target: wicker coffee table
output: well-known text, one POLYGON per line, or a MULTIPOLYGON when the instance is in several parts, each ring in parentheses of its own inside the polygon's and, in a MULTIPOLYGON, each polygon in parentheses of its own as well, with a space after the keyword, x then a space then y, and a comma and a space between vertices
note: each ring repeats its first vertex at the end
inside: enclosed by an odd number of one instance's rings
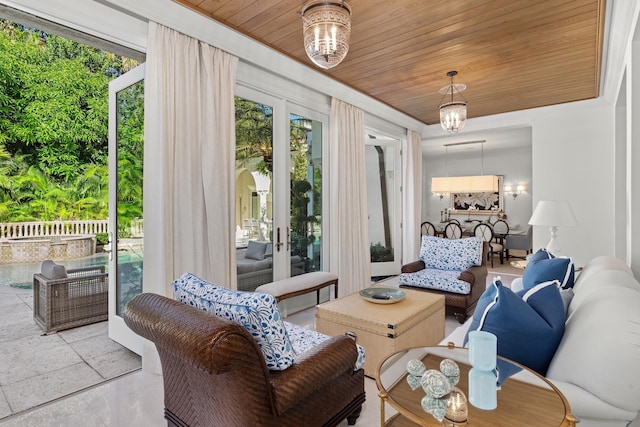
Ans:
POLYGON ((373 378, 379 364, 387 355, 409 347, 436 345, 444 338, 444 321, 445 315, 444 296, 425 292, 402 289, 406 296, 402 301, 392 304, 378 304, 366 301, 357 293, 321 304, 316 307, 316 330, 327 335, 342 335, 347 334, 355 338, 356 342, 364 347, 366 352, 365 375, 373 378))

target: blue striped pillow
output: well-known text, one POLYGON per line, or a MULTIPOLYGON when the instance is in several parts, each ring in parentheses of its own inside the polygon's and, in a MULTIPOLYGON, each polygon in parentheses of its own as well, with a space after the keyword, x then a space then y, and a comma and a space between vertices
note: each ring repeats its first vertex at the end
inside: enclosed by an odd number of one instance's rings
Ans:
POLYGON ((567 289, 573 287, 575 276, 575 268, 572 259, 567 257, 553 257, 555 258, 533 260, 528 262, 523 274, 523 288, 530 288, 538 284, 555 280, 559 280, 561 289, 567 289))
MULTIPOLYGON (((544 282, 529 289, 524 289, 516 293, 503 286, 500 280, 496 279, 492 285, 488 287, 478 301, 469 330, 480 330, 493 333, 498 339, 498 355, 520 363, 544 376, 564 333, 565 321, 564 308, 557 281, 544 282)), ((504 381, 504 373, 500 372, 499 382, 504 381)), ((468 342, 468 334, 464 342, 468 342)))

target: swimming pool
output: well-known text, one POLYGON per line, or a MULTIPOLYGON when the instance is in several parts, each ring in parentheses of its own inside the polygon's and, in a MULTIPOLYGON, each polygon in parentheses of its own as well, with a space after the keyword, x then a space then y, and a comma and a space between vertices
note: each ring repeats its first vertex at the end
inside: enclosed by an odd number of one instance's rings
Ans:
MULTIPOLYGON (((40 272, 42 262, 32 262, 30 263, 8 264, 0 264, 0 285, 10 286, 23 289, 32 289, 33 274, 40 272)), ((66 269, 71 269, 99 265, 104 265, 108 273, 109 265, 109 253, 101 252, 86 257, 56 261, 56 263, 64 265, 66 269)), ((137 263, 142 263, 142 255, 137 252, 124 251, 118 253, 118 259, 120 264, 137 263)))

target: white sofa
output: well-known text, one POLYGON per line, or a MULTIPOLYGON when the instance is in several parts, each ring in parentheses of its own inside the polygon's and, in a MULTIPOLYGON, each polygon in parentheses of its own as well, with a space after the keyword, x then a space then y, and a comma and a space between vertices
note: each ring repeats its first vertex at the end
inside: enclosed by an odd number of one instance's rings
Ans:
MULTIPOLYGON (((640 409, 640 285, 629 268, 621 261, 615 258, 602 256, 592 259, 579 274, 574 285, 574 296, 568 307, 564 335, 554 355, 546 375, 565 395, 571 406, 573 415, 580 419, 579 427, 625 427, 638 416, 640 409)), ((468 321, 443 340, 461 346, 472 319, 468 321)), ((515 279, 510 287, 515 290, 522 286, 521 279, 515 279)))

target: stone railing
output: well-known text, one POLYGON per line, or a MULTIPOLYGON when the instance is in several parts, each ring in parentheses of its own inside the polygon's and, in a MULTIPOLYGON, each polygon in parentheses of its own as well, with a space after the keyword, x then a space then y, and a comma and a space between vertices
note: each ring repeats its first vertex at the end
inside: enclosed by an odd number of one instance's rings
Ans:
POLYGON ((103 220, 62 221, 36 222, 22 222, 0 223, 0 238, 38 237, 43 236, 58 236, 95 234, 108 232, 108 220, 103 220))
POLYGON ((60 260, 84 257, 94 254, 96 250, 96 233, 108 233, 108 220, 87 220, 85 221, 18 222, 14 223, 0 223, 0 264, 25 263, 33 263, 48 259, 60 260))

